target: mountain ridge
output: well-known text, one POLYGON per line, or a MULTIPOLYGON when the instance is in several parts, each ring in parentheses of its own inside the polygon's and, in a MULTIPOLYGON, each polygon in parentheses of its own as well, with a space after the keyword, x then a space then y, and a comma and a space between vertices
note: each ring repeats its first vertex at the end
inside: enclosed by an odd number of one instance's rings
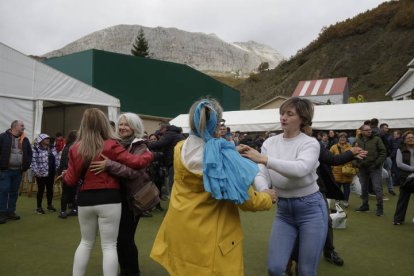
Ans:
POLYGON ((136 25, 127 25, 123 24, 113 26, 91 33, 76 40, 57 50, 51 51, 41 56, 47 58, 57 57, 94 48, 97 49, 131 55, 131 47, 139 31, 142 27, 149 46, 150 57, 156 59, 186 64, 198 70, 214 75, 219 75, 244 76, 256 71, 259 65, 263 62, 268 62, 270 68, 274 68, 283 60, 283 56, 271 47, 254 41, 229 43, 224 41, 215 34, 207 34, 199 32, 190 32, 171 27, 172 28, 157 27, 153 28, 136 25))

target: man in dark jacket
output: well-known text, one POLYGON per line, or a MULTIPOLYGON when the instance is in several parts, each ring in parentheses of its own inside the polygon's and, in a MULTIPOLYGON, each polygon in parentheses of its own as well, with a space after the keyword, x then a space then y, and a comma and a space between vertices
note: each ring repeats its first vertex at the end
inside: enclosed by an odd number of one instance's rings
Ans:
POLYGON ((164 166, 168 173, 168 188, 170 192, 171 190, 174 176, 173 163, 174 146, 180 141, 186 139, 182 133, 182 129, 176 126, 172 125, 162 125, 159 132, 161 136, 159 140, 151 143, 148 143, 148 147, 151 151, 162 152, 163 154, 162 166, 164 166))
POLYGON ((15 214, 16 206, 20 184, 22 179, 22 173, 29 168, 32 160, 32 149, 29 141, 24 134, 24 124, 21 120, 16 120, 11 123, 11 128, 0 135, 0 224, 4 223, 8 220, 17 220, 21 217, 15 214))
POLYGON ((368 196, 368 189, 369 181, 371 180, 376 196, 377 204, 376 216, 383 216, 383 201, 382 178, 382 167, 386 157, 386 149, 381 139, 378 135, 373 135, 373 131, 369 125, 364 125, 360 127, 362 137, 356 140, 355 145, 360 147, 368 152, 367 157, 363 160, 359 160, 359 177, 361 182, 362 196, 362 205, 355 211, 361 212, 365 212, 369 211, 368 196))
MULTIPOLYGON (((317 170, 318 179, 317 183, 323 196, 327 198, 339 200, 344 199, 344 195, 336 183, 331 168, 331 166, 341 165, 349 162, 356 158, 360 159, 365 157, 367 153, 358 147, 353 147, 352 149, 337 155, 330 152, 327 148, 323 146, 320 140, 320 152, 318 160, 320 164, 317 170)), ((338 266, 342 266, 344 262, 343 260, 334 249, 333 240, 333 235, 332 220, 330 216, 328 216, 328 231, 323 251, 326 260, 338 266)), ((298 252, 298 239, 291 255, 291 259, 298 262, 298 252)), ((303 129, 303 132, 312 137, 312 128, 308 126, 303 129)), ((327 208, 329 209, 328 203, 327 208)))
MULTIPOLYGON (((336 183, 332 171, 331 166, 338 166, 349 162, 356 158, 361 159, 365 157, 367 153, 358 147, 354 147, 349 150, 338 155, 331 153, 327 148, 323 146, 321 140, 320 143, 319 166, 317 169, 318 178, 317 183, 321 192, 325 198, 340 200, 344 199, 344 195, 336 183)), ((333 235, 332 220, 330 216, 328 216, 328 232, 324 247, 324 258, 335 265, 343 266, 343 260, 334 249, 333 240, 333 235)), ((304 130, 307 135, 312 136, 312 128, 307 126, 304 130)))

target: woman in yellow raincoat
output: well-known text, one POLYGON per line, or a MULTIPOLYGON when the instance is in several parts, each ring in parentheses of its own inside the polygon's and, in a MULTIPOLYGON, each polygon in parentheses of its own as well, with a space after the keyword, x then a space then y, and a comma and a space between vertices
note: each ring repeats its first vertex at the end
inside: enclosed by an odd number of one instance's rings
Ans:
MULTIPOLYGON (((353 179, 356 174, 356 169, 353 167, 351 162, 345 163, 347 164, 332 167, 332 171, 336 182, 340 187, 343 187, 343 191, 345 199, 341 204, 346 208, 350 207, 349 206, 350 186, 353 179), (343 170, 344 165, 351 168, 355 171, 355 174, 345 173, 344 174, 343 170)), ((338 155, 352 149, 352 146, 348 143, 347 139, 347 135, 344 131, 338 134, 339 140, 337 144, 333 145, 330 150, 334 155, 338 155)))
POLYGON ((238 209, 253 211, 268 210, 276 200, 276 193, 272 190, 267 190, 263 192, 255 192, 251 185, 258 169, 254 163, 240 156, 233 144, 221 138, 215 138, 223 110, 217 101, 210 99, 204 99, 194 103, 189 113, 191 132, 190 136, 176 145, 174 153, 174 181, 169 208, 157 235, 151 253, 151 258, 160 263, 170 274, 183 276, 226 275, 238 276, 244 274, 242 241, 243 237, 238 209))

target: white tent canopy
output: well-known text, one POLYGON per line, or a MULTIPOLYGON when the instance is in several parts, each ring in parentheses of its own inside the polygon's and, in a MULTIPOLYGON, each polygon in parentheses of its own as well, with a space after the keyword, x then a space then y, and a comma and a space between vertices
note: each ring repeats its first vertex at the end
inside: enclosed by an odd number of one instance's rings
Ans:
MULTIPOLYGON (((355 129, 360 127, 364 121, 374 118, 378 119, 380 123, 387 123, 390 128, 414 128, 414 100, 407 100, 405 101, 387 101, 349 104, 331 105, 321 105, 315 106, 315 111, 312 128, 317 129, 323 129, 327 130, 332 129, 355 129)), ((281 130, 279 119, 279 109, 266 109, 264 110, 251 110, 224 112, 222 117, 226 120, 225 125, 230 127, 232 131, 250 132, 269 131, 281 130)), ((189 122, 187 114, 182 114, 170 121, 170 124, 182 127, 185 133, 189 133, 189 122)))
MULTIPOLYGON (((116 120, 120 106, 120 100, 109 95, 86 84, 64 74, 9 47, 0 42, 0 101, 1 105, 0 112, 0 133, 9 128, 12 121, 17 119, 22 120, 25 124, 26 130, 26 134, 30 140, 36 137, 41 131, 44 107, 57 105, 64 106, 65 113, 62 117, 74 117, 79 118, 79 112, 82 112, 86 107, 97 106, 107 113, 110 120, 116 120)), ((52 135, 55 133, 48 133, 52 135)))

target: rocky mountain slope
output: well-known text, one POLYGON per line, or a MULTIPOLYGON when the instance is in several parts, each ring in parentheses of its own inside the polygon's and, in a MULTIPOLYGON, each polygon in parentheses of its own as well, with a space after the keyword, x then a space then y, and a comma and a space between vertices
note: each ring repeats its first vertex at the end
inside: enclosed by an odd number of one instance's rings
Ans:
POLYGON ((348 77, 350 84, 350 96, 363 95, 367 101, 391 100, 384 95, 392 86, 407 71, 407 65, 414 57, 414 1, 410 0, 386 2, 373 9, 345 21, 337 23, 326 28, 315 40, 289 60, 282 62, 277 68, 252 76, 247 80, 235 87, 241 91, 241 108, 250 109, 279 95, 286 96, 291 96, 296 86, 300 80, 305 80, 338 77, 348 77))
POLYGON ((140 28, 143 28, 149 46, 150 58, 186 64, 198 70, 214 75, 234 75, 243 76, 255 71, 262 62, 269 62, 269 68, 273 68, 278 65, 283 58, 277 51, 270 47, 253 41, 229 43, 222 40, 214 34, 194 33, 181 30, 174 28, 166 28, 160 27, 152 28, 135 25, 117 25, 90 34, 71 43, 60 49, 48 53, 42 56, 48 58, 65 55, 93 48, 108 51, 131 55, 130 51, 140 28))

